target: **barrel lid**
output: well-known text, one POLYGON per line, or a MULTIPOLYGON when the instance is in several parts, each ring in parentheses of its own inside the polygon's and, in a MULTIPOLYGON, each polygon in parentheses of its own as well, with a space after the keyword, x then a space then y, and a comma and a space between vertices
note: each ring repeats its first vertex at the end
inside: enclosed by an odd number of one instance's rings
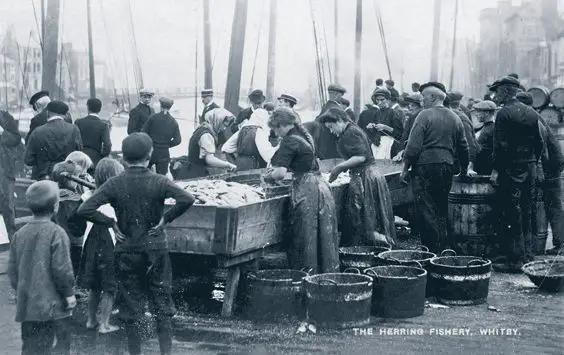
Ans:
POLYGON ((550 98, 551 102, 555 107, 560 108, 564 108, 564 87, 559 87, 561 88, 555 88, 550 94, 550 98))
POLYGON ((547 87, 541 86, 535 86, 533 87, 532 87, 527 90, 531 95, 533 98, 533 102, 532 107, 537 108, 541 108, 545 106, 549 103, 550 97, 550 92, 547 87))
POLYGON ((556 126, 560 124, 561 119, 562 115, 560 111, 558 109, 549 106, 543 109, 538 113, 544 118, 548 125, 552 126, 556 126))

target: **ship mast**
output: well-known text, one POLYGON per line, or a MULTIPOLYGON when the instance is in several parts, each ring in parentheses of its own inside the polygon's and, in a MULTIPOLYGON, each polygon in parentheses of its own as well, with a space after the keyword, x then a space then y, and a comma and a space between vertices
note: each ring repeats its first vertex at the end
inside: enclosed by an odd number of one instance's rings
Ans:
POLYGON ((355 63, 354 86, 354 111, 357 116, 360 114, 361 106, 361 62, 362 38, 362 0, 357 0, 356 9, 356 20, 355 43, 355 63))
POLYGON ((430 81, 438 81, 438 68, 439 50, 440 28, 440 24, 441 10, 442 0, 434 0, 434 16, 433 39, 432 45, 431 66, 431 72, 430 81))
POLYGON ((266 95, 266 100, 270 102, 274 101, 274 91, 275 69, 275 58, 276 40, 277 18, 276 12, 277 8, 277 0, 270 0, 269 19, 269 34, 268 53, 267 72, 266 95))
POLYGON ((91 0, 86 0, 87 4, 87 13, 88 35, 88 46, 89 52, 88 50, 89 60, 89 72, 90 98, 96 98, 95 73, 94 59, 93 46, 92 32, 91 11, 91 0))
POLYGON ((211 51, 211 41, 210 18, 210 8, 209 4, 210 0, 203 0, 204 26, 204 54, 205 76, 205 89, 213 89, 213 71, 211 51))
POLYGON ((42 68, 42 89, 50 92, 53 96, 58 90, 56 81, 58 48, 59 23, 60 5, 60 0, 48 0, 46 15, 43 27, 44 29, 42 68))
POLYGON ((226 109, 234 114, 238 114, 240 109, 239 104, 241 77, 243 58, 245 39, 247 15, 247 0, 236 0, 234 17, 232 25, 231 40, 229 58, 228 70, 224 105, 226 109))

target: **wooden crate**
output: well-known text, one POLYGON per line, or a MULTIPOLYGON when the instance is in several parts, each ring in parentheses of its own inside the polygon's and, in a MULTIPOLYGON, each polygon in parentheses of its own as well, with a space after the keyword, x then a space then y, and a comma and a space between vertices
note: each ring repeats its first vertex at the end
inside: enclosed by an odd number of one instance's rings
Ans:
POLYGON ((283 229, 288 200, 288 196, 281 196, 238 207, 194 205, 185 213, 167 226, 166 230, 168 237, 169 251, 174 252, 205 255, 218 255, 232 257, 263 248, 281 242, 283 237, 283 229))

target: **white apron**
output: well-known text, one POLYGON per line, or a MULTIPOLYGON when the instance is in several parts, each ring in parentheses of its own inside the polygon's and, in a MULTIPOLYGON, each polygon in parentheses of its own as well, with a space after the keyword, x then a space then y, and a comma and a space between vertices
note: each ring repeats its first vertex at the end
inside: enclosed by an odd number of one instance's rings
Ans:
POLYGON ((380 145, 376 147, 373 143, 372 145, 372 149, 373 153, 375 159, 391 159, 391 149, 394 142, 393 138, 386 136, 382 135, 384 136, 381 136, 380 145))

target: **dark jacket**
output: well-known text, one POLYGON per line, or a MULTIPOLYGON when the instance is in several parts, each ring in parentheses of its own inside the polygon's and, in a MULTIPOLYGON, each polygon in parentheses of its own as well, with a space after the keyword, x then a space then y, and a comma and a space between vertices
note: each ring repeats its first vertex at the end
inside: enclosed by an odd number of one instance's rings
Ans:
POLYGON ((74 278, 70 254, 70 247, 69 240, 63 228, 50 221, 44 220, 32 220, 15 233, 10 248, 10 255, 7 272, 12 288, 16 290, 17 303, 15 321, 20 322, 32 321, 45 322, 70 317, 72 312, 66 309, 66 303, 65 298, 74 295, 74 278))
POLYGON ((142 131, 148 134, 153 141, 153 151, 151 161, 156 162, 167 160, 170 158, 169 148, 175 147, 181 143, 181 135, 177 121, 169 114, 160 112, 153 115, 151 115, 143 127, 142 131))
POLYGON ((302 124, 305 128, 313 138, 315 146, 315 153, 318 158, 322 160, 329 159, 335 159, 340 158, 340 154, 338 153, 337 144, 338 138, 333 134, 330 131, 326 126, 317 121, 312 121, 302 124))
MULTIPOLYGON (((47 123, 48 115, 47 111, 43 110, 32 118, 30 124, 29 131, 26 137, 25 141, 27 145, 27 143, 32 132, 37 128, 47 123)), ((69 116, 65 116, 64 119, 67 122, 72 124, 72 118, 69 116)))
POLYGON ((54 217, 54 222, 56 223, 64 229, 69 239, 72 246, 82 247, 84 239, 84 234, 86 230, 87 224, 85 219, 77 215, 77 211, 82 202, 81 196, 77 193, 60 187, 60 195, 59 193, 60 201, 59 208, 56 215, 54 217))
POLYGON ((501 173, 506 171, 515 166, 537 162, 541 155, 543 145, 538 124, 538 114, 533 109, 514 99, 513 99, 503 105, 496 115, 493 154, 492 161, 493 169, 501 173))
POLYGON ((130 109, 129 116, 127 132, 129 134, 136 132, 141 132, 145 123, 151 115, 155 113, 154 109, 149 105, 139 103, 139 104, 131 110, 130 109))
POLYGON ((102 158, 109 156, 112 146, 110 138, 109 125, 96 116, 90 115, 77 120, 74 124, 78 127, 81 134, 81 138, 83 143, 83 152, 89 156, 95 166, 102 158))
POLYGON ((195 202, 195 198, 188 192, 175 184, 165 176, 156 174, 144 167, 129 167, 121 174, 109 180, 96 190, 92 196, 82 204, 78 210, 78 215, 82 216, 92 222, 110 227, 114 225, 114 219, 107 216, 96 210, 109 202, 116 212, 117 224, 120 230, 125 236, 125 242, 116 244, 116 252, 140 252, 148 250, 164 250, 168 249, 165 231, 160 230, 156 235, 149 236, 148 231, 157 225, 163 216, 165 224, 170 222, 181 215, 195 202), (165 210, 164 201, 168 198, 172 198, 177 202, 165 210))
POLYGON ((41 179, 51 174, 53 167, 56 163, 64 161, 71 152, 78 150, 82 150, 82 140, 78 127, 61 119, 55 119, 34 130, 29 139, 25 152, 24 161, 26 165, 33 167, 32 172, 32 179, 41 179))
POLYGON ((202 123, 205 117, 206 113, 207 113, 214 109, 219 108, 221 107, 214 102, 212 102, 209 106, 205 106, 203 109, 202 113, 200 117, 200 123, 202 123))
POLYGON ((543 118, 539 116, 539 127, 543 141, 543 149, 542 160, 543 172, 546 179, 559 179, 561 173, 564 169, 564 156, 559 143, 550 127, 545 123, 543 118))
POLYGON ((494 121, 484 123, 483 127, 479 131, 479 135, 476 141, 478 145, 478 150, 473 160, 474 165, 474 169, 478 174, 483 175, 490 175, 492 171, 492 158, 493 150, 494 128, 494 121))
MULTIPOLYGON (((23 158, 23 145, 18 130, 18 125, 12 115, 5 111, 0 111, 0 126, 2 127, 3 131, 0 137, 0 173, 3 177, 13 181, 15 179, 16 171, 16 161, 21 161, 23 158)), ((0 191, 3 189, 0 185, 0 191)))
POLYGON ((468 148, 469 160, 472 161, 475 159, 478 149, 478 144, 477 144, 474 132, 474 128, 471 120, 462 110, 458 109, 452 109, 453 112, 457 114, 461 121, 464 127, 465 136, 468 144, 468 148))
POLYGON ((418 112, 413 113, 409 112, 407 115, 404 126, 401 139, 402 145, 403 150, 407 144, 408 139, 414 123, 417 116, 421 111, 420 109, 418 112))
POLYGON ((237 114, 235 122, 233 123, 231 127, 231 131, 234 133, 238 131, 239 129, 238 125, 239 126, 243 121, 248 120, 251 116, 253 112, 252 106, 242 110, 237 114))

